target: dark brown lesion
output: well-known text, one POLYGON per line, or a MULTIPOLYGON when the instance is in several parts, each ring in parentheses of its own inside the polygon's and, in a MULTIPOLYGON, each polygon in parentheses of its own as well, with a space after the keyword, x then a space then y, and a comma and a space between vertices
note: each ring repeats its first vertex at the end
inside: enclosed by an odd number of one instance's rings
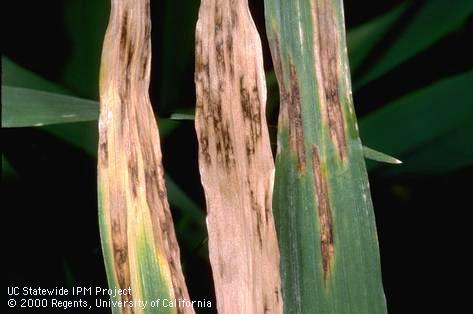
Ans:
POLYGON ((136 153, 134 149, 132 149, 129 156, 127 165, 129 177, 129 183, 131 188, 132 194, 133 197, 136 198, 138 194, 137 191, 137 187, 140 185, 138 173, 138 165, 137 160, 136 153))
POLYGON ((320 0, 315 1, 314 12, 314 16, 316 27, 316 33, 318 40, 318 44, 314 48, 318 50, 319 60, 316 60, 316 66, 320 68, 320 72, 322 77, 318 78, 322 82, 324 99, 322 100, 325 104, 325 114, 327 119, 331 137, 341 160, 344 161, 347 159, 347 147, 343 112, 339 87, 339 73, 337 63, 339 59, 340 38, 337 32, 338 27, 332 7, 333 7, 329 0, 320 0))
POLYGON ((126 49, 128 38, 128 12, 129 11, 125 10, 122 18, 122 22, 120 25, 121 32, 120 33, 120 52, 122 53, 126 51, 126 49))
POLYGON ((101 167, 106 168, 108 167, 108 150, 107 129, 107 125, 104 124, 106 123, 101 123, 99 132, 100 132, 99 140, 98 157, 100 164, 101 167))
POLYGON ((228 168, 235 165, 234 149, 232 140, 229 128, 229 124, 225 123, 224 125, 223 123, 223 128, 220 129, 220 137, 219 135, 221 146, 224 148, 220 152, 223 157, 224 165, 228 168))
MULTIPOLYGON (((222 106, 222 95, 224 91, 219 90, 215 95, 204 88, 204 94, 197 97, 203 97, 202 101, 207 110, 203 111, 208 113, 205 118, 202 128, 207 132, 207 130, 212 129, 215 136, 215 145, 217 156, 217 161, 222 164, 227 168, 231 168, 235 163, 233 142, 230 132, 230 123, 223 117, 222 106)), ((207 76, 208 81, 210 81, 210 76, 207 76)), ((209 75, 208 71, 205 75, 209 75)))
POLYGON ((234 73, 233 54, 233 37, 231 32, 228 32, 226 36, 226 48, 228 56, 229 61, 230 59, 229 66, 230 78, 233 79, 234 77, 234 73))
POLYGON ((260 249, 261 248, 263 248, 263 231, 262 231, 265 227, 264 222, 262 217, 261 206, 258 202, 256 195, 256 191, 254 189, 251 185, 251 181, 248 177, 246 180, 247 183, 250 196, 250 203, 252 211, 252 215, 256 218, 252 220, 255 224, 256 229, 256 233, 260 249))
MULTIPOLYGON (((127 222, 125 202, 123 198, 124 194, 118 188, 110 192, 110 218, 111 232, 112 250, 114 267, 118 285, 122 289, 127 289, 131 287, 131 276, 129 263, 128 244, 126 233, 127 227, 127 222)), ((132 295, 122 295, 121 297, 122 301, 132 301, 132 295)))
POLYGON ((324 275, 324 282, 326 283, 329 276, 332 265, 334 253, 334 245, 333 232, 332 215, 329 196, 327 177, 321 166, 320 156, 316 145, 313 145, 312 152, 312 166, 314 181, 314 186, 316 197, 316 203, 318 215, 320 234, 320 241, 323 271, 324 275))
POLYGON ((216 1, 215 4, 214 37, 215 50, 216 52, 217 68, 220 76, 225 74, 226 68, 224 49, 225 43, 224 45, 223 14, 223 10, 218 1, 216 1))
POLYGON ((261 213, 258 209, 258 211, 256 211, 256 225, 258 241, 260 248, 263 248, 263 239, 262 228, 264 228, 262 219, 261 214, 261 213))
POLYGON ((206 132, 202 130, 200 130, 199 135, 200 133, 199 139, 200 137, 200 150, 201 154, 203 157, 203 161, 208 165, 212 164, 211 163, 211 156, 209 152, 209 141, 208 136, 206 132))
POLYGON ((288 126, 289 132, 289 140, 291 151, 295 153, 297 157, 298 174, 303 174, 305 169, 306 159, 306 154, 303 123, 301 108, 300 85, 296 67, 289 56, 289 81, 286 85, 285 80, 286 72, 282 62, 282 52, 277 31, 273 28, 270 34, 270 43, 272 46, 272 55, 275 72, 279 85, 280 105, 279 127, 283 127, 288 126))
POLYGON ((243 115, 245 119, 251 119, 252 104, 250 102, 250 95, 245 85, 244 79, 244 75, 240 75, 240 100, 242 108, 243 115))
POLYGON ((240 100, 244 121, 250 133, 245 135, 245 142, 247 161, 250 164, 255 154, 257 144, 261 137, 262 128, 261 113, 261 104, 259 98, 259 92, 256 84, 257 80, 256 76, 251 89, 246 87, 245 76, 241 74, 239 83, 240 87, 240 100))
POLYGON ((290 144, 292 149, 297 155, 299 173, 303 173, 305 169, 305 161, 306 155, 305 148, 303 124, 301 110, 301 100, 300 95, 299 82, 295 66, 292 62, 289 62, 290 86, 289 94, 284 99, 288 102, 287 106, 289 123, 289 130, 290 144))
POLYGON ((223 28, 224 19, 222 7, 216 2, 214 9, 215 10, 214 25, 214 44, 216 55, 217 76, 210 78, 209 55, 204 55, 202 47, 203 43, 200 34, 196 34, 196 52, 195 61, 196 65, 195 76, 195 80, 197 88, 197 106, 196 104, 197 115, 202 117, 202 125, 199 134, 200 154, 203 158, 206 164, 210 164, 211 160, 210 149, 211 145, 215 145, 216 155, 217 161, 228 168, 235 164, 233 141, 230 132, 230 122, 223 118, 222 105, 222 100, 225 94, 225 72, 228 65, 225 57, 225 53, 232 53, 233 45, 231 36, 225 36, 223 28), (218 87, 216 91, 211 91, 210 82, 215 79, 218 87), (212 138, 209 135, 214 134, 212 138))

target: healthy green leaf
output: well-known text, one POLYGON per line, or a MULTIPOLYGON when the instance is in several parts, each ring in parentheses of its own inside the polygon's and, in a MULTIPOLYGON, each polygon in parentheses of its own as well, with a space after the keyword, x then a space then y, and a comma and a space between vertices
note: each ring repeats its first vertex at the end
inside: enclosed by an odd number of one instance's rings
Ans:
POLYGON ((65 95, 52 93, 18 87, 2 86, 2 127, 13 127, 40 126, 52 124, 78 122, 96 120, 98 116, 98 102, 65 95))
POLYGON ((193 121, 195 119, 195 115, 193 114, 177 113, 173 113, 172 115, 171 113, 170 119, 175 120, 188 120, 193 121))
POLYGON ((403 162, 393 157, 383 153, 370 148, 363 145, 363 149, 364 157, 367 159, 384 163, 393 164, 400 164, 403 162))

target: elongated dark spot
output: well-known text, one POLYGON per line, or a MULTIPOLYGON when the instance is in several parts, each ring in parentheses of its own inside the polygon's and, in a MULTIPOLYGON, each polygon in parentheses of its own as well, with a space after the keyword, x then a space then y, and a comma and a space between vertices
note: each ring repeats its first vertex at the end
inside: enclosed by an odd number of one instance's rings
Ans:
POLYGON ((344 162, 347 158, 347 147, 342 106, 340 98, 339 83, 339 72, 337 67, 337 63, 340 57, 338 53, 340 45, 340 39, 337 32, 338 28, 331 3, 326 0, 321 1, 315 1, 315 5, 313 15, 315 26, 318 45, 315 45, 316 53, 316 67, 320 68, 319 74, 322 76, 317 78, 321 83, 323 89, 321 101, 325 104, 325 112, 322 113, 329 125, 331 139, 339 155, 339 158, 344 162))
POLYGON ((332 264, 334 253, 333 228, 332 221, 332 216, 329 196, 327 179, 326 175, 323 171, 321 166, 319 153, 316 145, 313 145, 312 152, 312 162, 314 182, 316 197, 316 202, 319 221, 322 264, 324 276, 324 282, 326 283, 329 276, 332 264))
POLYGON ((212 164, 211 163, 211 156, 209 152, 209 142, 207 133, 202 130, 200 132, 200 148, 201 154, 203 157, 204 162, 208 165, 212 164))
POLYGON ((231 32, 228 32, 226 38, 226 47, 228 55, 229 63, 230 78, 233 79, 234 77, 233 50, 233 37, 231 32))
MULTIPOLYGON (((125 289, 129 288, 131 285, 130 273, 126 232, 127 227, 126 214, 122 205, 122 200, 117 200, 111 204, 111 233, 113 256, 113 261, 118 284, 120 288, 125 289)), ((124 301, 132 301, 132 295, 122 295, 121 298, 124 301)), ((123 195, 117 190, 111 194, 120 197, 123 195)))
POLYGON ((290 61, 290 78, 289 103, 287 109, 288 111, 289 127, 290 144, 293 151, 296 153, 298 161, 298 167, 299 173, 303 173, 305 169, 305 150, 304 135, 302 119, 301 112, 301 103, 299 86, 299 82, 294 64, 290 61))
POLYGON ((101 125, 99 147, 99 160, 102 167, 108 167, 108 144, 106 131, 104 130, 105 126, 101 125))
POLYGON ((299 81, 297 74, 296 68, 289 56, 289 86, 285 85, 284 74, 284 69, 281 58, 281 52, 278 35, 278 34, 274 28, 272 30, 270 44, 271 42, 273 53, 272 52, 274 68, 276 76, 279 83, 280 101, 280 108, 279 125, 280 127, 288 125, 289 131, 289 140, 291 150, 296 154, 299 174, 303 173, 305 169, 305 160, 306 156, 304 138, 304 134, 301 110, 301 103, 299 81))
POLYGON ((135 199, 137 196, 137 188, 140 184, 138 174, 138 166, 136 156, 136 151, 132 150, 130 154, 127 167, 128 167, 129 177, 130 182, 129 183, 131 186, 132 195, 135 199))
POLYGON ((216 38, 215 44, 216 54, 217 65, 222 74, 225 73, 226 69, 226 67, 224 55, 224 43, 222 38, 216 38))
POLYGON ((123 21, 121 24, 120 46, 120 51, 122 52, 126 51, 127 40, 128 34, 128 11, 125 10, 123 17, 123 21))
POLYGON ((262 225, 263 222, 262 221, 261 213, 258 209, 256 212, 256 222, 257 234, 260 246, 261 249, 263 246, 263 239, 262 230, 261 230, 263 226, 262 225))

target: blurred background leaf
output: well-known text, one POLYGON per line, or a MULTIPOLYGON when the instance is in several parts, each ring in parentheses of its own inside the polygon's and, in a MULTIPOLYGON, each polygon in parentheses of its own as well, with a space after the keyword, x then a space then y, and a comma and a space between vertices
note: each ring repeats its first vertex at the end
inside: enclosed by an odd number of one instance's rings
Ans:
MULTIPOLYGON (((435 172, 452 170, 472 162, 473 150, 472 139, 467 135, 473 124, 473 94, 471 90, 473 83, 473 71, 447 79, 446 79, 404 96, 363 117, 360 121, 360 132, 364 143, 369 146, 398 157, 406 163, 388 170, 392 173, 399 173, 403 171, 416 171, 416 166, 422 165, 417 171, 428 171, 435 172), (453 136, 449 141, 448 135, 453 136), (402 156, 408 155, 407 159, 402 156), (443 160, 445 156, 450 156, 443 160)), ((381 166, 381 163, 370 164, 371 171, 381 166)))
POLYGON ((69 42, 69 53, 67 57, 67 62, 63 68, 59 82, 78 96, 96 100, 98 99, 98 76, 103 38, 108 21, 109 9, 109 1, 105 0, 67 0, 63 2, 64 4, 63 14, 64 20, 64 26, 69 42))
POLYGON ((430 46, 444 36, 464 25, 468 17, 470 17, 473 11, 473 1, 457 1, 431 0, 429 1, 417 2, 413 1, 411 4, 416 12, 408 20, 396 39, 394 39, 383 55, 356 81, 354 85, 356 89, 370 81, 377 78, 397 65, 430 46))
POLYGON ((2 64, 2 86, 19 87, 48 92, 62 94, 66 95, 70 95, 69 91, 63 87, 48 80, 33 72, 28 70, 12 61, 9 58, 2 56, 1 60, 2 64))
POLYGON ((347 42, 351 71, 355 73, 359 66, 365 59, 374 46, 376 45, 387 32, 406 10, 407 6, 407 3, 403 3, 386 13, 350 30, 347 34, 347 42))

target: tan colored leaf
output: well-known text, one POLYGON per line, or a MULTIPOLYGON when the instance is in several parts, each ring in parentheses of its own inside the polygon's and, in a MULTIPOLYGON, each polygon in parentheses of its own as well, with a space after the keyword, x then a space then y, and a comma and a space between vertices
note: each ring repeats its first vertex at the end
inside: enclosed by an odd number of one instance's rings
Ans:
POLYGON ((282 305, 279 268, 279 254, 272 212, 272 192, 274 176, 274 168, 265 116, 266 90, 260 39, 250 14, 247 0, 202 0, 196 32, 196 70, 195 77, 197 96, 197 104, 195 121, 199 144, 199 160, 201 177, 207 200, 210 262, 212 267, 219 313, 282 313, 282 305))

